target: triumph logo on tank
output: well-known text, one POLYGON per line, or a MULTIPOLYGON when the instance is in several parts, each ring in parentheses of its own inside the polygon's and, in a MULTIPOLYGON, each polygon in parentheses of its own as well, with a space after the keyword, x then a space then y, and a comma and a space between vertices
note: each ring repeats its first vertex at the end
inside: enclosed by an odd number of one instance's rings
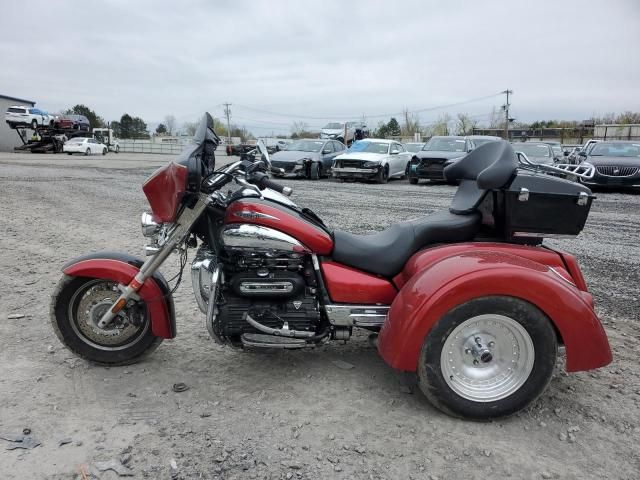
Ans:
POLYGON ((299 310, 302 304, 302 301, 299 301, 297 300, 293 302, 293 305, 296 310, 299 310))
POLYGON ((265 219, 279 220, 279 218, 266 214, 258 212, 252 211, 241 211, 239 212, 234 212, 234 215, 237 217, 248 220, 265 219))

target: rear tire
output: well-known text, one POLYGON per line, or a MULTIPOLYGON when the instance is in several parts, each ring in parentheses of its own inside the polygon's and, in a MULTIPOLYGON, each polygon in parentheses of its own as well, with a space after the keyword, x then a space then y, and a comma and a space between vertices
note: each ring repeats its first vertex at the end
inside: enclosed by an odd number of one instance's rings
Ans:
POLYGON ((53 295, 50 310, 52 324, 54 331, 62 343, 75 354, 87 360, 104 365, 125 365, 137 362, 157 348, 163 339, 152 334, 150 317, 144 302, 138 302, 134 308, 127 307, 123 311, 129 318, 137 320, 138 326, 131 323, 121 327, 115 326, 105 329, 98 328, 94 323, 111 300, 115 300, 120 292, 116 289, 117 282, 99 279, 64 275, 59 282, 53 295))
POLYGON ((91 153, 91 152, 90 148, 87 148, 85 152, 85 156, 89 156, 91 153))
POLYGON ((557 355, 557 341, 555 331, 548 317, 532 304, 516 298, 503 296, 488 296, 474 299, 452 309, 439 320, 426 337, 421 350, 418 367, 419 386, 424 394, 434 406, 452 416, 476 419, 486 419, 511 415, 521 410, 536 399, 544 391, 552 377, 557 355))
POLYGON ((104 148, 102 154, 105 155, 107 154, 107 150, 108 149, 104 148))
POLYGON ((409 179, 409 183, 413 185, 417 185, 419 181, 419 179, 414 177, 410 177, 409 179))

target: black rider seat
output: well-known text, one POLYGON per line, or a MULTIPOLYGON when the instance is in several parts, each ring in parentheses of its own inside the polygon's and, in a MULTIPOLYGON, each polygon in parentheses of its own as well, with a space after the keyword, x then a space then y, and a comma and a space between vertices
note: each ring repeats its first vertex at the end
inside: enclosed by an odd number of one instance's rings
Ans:
POLYGON ((334 231, 334 247, 332 258, 337 262, 360 269, 364 271, 388 277, 392 277, 400 273, 402 269, 411 256, 419 250, 431 244, 462 242, 472 240, 478 232, 481 226, 481 214, 476 212, 466 215, 457 215, 446 211, 436 213, 416 220, 395 224, 381 232, 368 235, 356 235, 341 231, 334 231))

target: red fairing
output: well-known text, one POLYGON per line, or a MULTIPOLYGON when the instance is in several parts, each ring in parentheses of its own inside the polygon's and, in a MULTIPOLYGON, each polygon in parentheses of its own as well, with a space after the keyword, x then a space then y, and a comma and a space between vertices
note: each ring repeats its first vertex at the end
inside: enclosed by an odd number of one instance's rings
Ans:
POLYGON ((172 162, 167 165, 158 169, 144 184, 142 188, 150 204, 155 221, 162 223, 174 221, 177 213, 178 208, 183 197, 186 189, 188 170, 186 166, 172 162))
POLYGON ((367 304, 379 304, 390 305, 396 296, 397 292, 396 288, 387 280, 360 271, 335 262, 322 262, 321 267, 326 288, 332 301, 340 303, 367 304))
POLYGON ((227 209, 225 216, 225 223, 249 223, 277 229, 295 238, 308 248, 311 252, 321 255, 329 255, 333 249, 333 240, 329 234, 322 229, 293 214, 288 213, 285 209, 248 200, 239 200, 232 203, 227 209), (251 217, 250 213, 259 213, 264 215, 251 217))
MULTIPOLYGON (((95 278, 113 280, 126 285, 135 277, 139 270, 135 267, 122 261, 110 259, 89 259, 73 264, 64 269, 64 273, 71 276, 95 278)), ((156 336, 169 339, 175 337, 175 332, 173 328, 169 310, 164 300, 164 293, 153 279, 149 277, 137 292, 146 303, 150 316, 152 333, 156 336)))
POLYGON ((577 288, 575 283, 566 279, 567 273, 553 257, 561 258, 557 253, 541 248, 496 244, 492 250, 490 244, 461 244, 452 246, 438 247, 418 253, 409 261, 401 279, 405 283, 392 305, 387 319, 379 337, 379 351, 385 361, 395 368, 407 371, 416 371, 419 354, 424 338, 435 323, 454 307, 478 297, 496 295, 517 297, 535 305, 551 319, 558 331, 567 353, 566 368, 570 372, 598 368, 611 363, 612 355, 604 329, 594 311, 591 295, 577 288))

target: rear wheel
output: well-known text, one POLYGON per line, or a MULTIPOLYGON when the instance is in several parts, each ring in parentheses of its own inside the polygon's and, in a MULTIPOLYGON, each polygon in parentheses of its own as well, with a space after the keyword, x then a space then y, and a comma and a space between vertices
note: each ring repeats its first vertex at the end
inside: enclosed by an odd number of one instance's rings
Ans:
POLYGON ((416 185, 417 184, 418 184, 419 179, 414 177, 410 177, 409 180, 410 184, 416 185))
POLYGON ((546 315, 530 303, 511 297, 491 296, 474 299, 451 310, 434 326, 425 339, 421 352, 418 368, 419 385, 426 397, 438 408, 454 416, 482 419, 511 415, 524 408, 542 393, 550 381, 556 361, 557 341, 554 329, 546 315))
POLYGON ((87 156, 91 154, 91 152, 90 148, 87 148, 85 152, 86 157, 87 156))
POLYGON ((105 155, 107 154, 107 149, 105 148, 103 148, 103 150, 102 154, 105 155))
POLYGON ((137 362, 144 356, 152 352, 162 342, 162 338, 154 336, 151 331, 150 317, 146 304, 141 300, 125 307, 109 326, 103 329, 96 325, 101 317, 120 295, 117 282, 109 280, 69 276, 65 275, 58 284, 51 305, 51 320, 55 333, 63 344, 77 355, 93 362, 108 365, 123 365, 137 362))
POLYGON ((383 184, 387 183, 389 178, 389 169, 388 165, 383 166, 385 167, 381 167, 378 173, 375 178, 376 183, 383 184))

